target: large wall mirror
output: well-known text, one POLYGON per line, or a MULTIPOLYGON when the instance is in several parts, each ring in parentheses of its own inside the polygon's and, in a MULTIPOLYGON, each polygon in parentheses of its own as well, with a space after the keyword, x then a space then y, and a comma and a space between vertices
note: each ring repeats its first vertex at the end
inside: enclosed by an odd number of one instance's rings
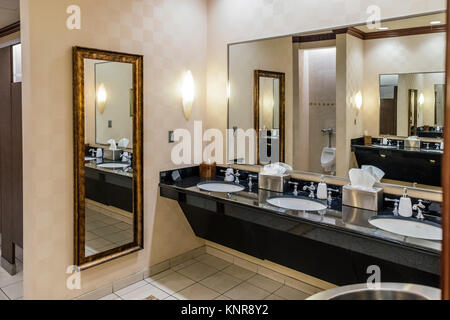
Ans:
POLYGON ((381 22, 381 27, 362 25, 297 34, 276 38, 236 43, 228 45, 229 71, 229 90, 228 127, 234 135, 228 135, 227 162, 232 163, 259 165, 281 161, 291 166, 293 170, 346 178, 350 169, 369 165, 378 167, 384 172, 383 183, 441 191, 441 165, 444 146, 442 138, 444 127, 444 99, 446 36, 446 15, 443 11, 419 16, 400 18, 381 22), (277 86, 277 82, 264 80, 256 81, 251 76, 264 69, 285 77, 284 119, 278 117, 278 101, 273 94, 251 95, 256 91, 270 91, 277 86), (236 143, 249 129, 257 129, 252 138, 248 133, 245 151, 237 152, 236 143), (262 153, 279 157, 261 157, 262 153), (274 120, 281 121, 278 129, 274 120), (262 142, 267 142, 262 151, 262 142))
POLYGON ((73 47, 74 98, 74 158, 75 180, 75 208, 74 259, 77 266, 87 268, 130 253, 142 249, 143 245, 143 174, 142 163, 143 145, 142 136, 143 124, 142 119, 143 105, 143 56, 126 54, 77 47, 73 47))
POLYGON ((284 161, 284 153, 285 131, 284 123, 285 121, 285 74, 277 72, 255 70, 254 75, 254 116, 255 130, 257 134, 258 164, 267 164, 282 161, 284 161))
POLYGON ((442 138, 443 134, 444 104, 444 98, 445 72, 429 72, 427 73, 393 74, 385 75, 380 75, 380 134, 404 137, 415 136, 433 138, 442 138))

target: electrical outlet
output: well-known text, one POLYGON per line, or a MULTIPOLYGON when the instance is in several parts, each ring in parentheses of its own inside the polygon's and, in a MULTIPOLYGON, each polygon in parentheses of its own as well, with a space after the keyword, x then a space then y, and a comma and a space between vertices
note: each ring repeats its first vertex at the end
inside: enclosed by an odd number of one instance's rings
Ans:
POLYGON ((174 131, 169 131, 168 136, 168 141, 169 143, 173 143, 175 142, 174 139, 174 131))

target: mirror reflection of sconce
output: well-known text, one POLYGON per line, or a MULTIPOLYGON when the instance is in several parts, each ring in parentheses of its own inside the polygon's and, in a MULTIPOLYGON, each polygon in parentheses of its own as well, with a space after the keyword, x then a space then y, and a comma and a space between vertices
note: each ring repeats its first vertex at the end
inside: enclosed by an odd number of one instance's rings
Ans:
POLYGON ((100 114, 103 114, 105 109, 107 97, 107 92, 105 87, 103 83, 101 83, 97 91, 97 104, 100 114))
POLYGON ((422 92, 419 96, 419 100, 418 101, 420 105, 423 105, 424 103, 425 98, 423 93, 422 92))
POLYGON ((191 116, 192 108, 194 100, 195 90, 195 86, 193 77, 192 73, 189 69, 185 74, 183 79, 183 83, 181 89, 182 97, 183 109, 184 115, 186 120, 189 120, 191 116))
POLYGON ((363 101, 363 99, 361 91, 358 91, 355 96, 354 99, 355 106, 356 108, 356 112, 358 116, 362 107, 363 101))

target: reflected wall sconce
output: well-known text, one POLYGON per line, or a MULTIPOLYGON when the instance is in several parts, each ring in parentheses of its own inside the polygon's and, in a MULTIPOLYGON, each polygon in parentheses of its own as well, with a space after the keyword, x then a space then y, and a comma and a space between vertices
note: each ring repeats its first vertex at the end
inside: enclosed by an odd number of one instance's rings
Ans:
POLYGON ((194 102, 195 88, 194 79, 191 71, 189 69, 184 75, 181 89, 182 97, 183 110, 184 114, 186 120, 189 120, 191 116, 193 103, 194 102))
POLYGON ((420 105, 423 105, 424 103, 425 98, 423 93, 422 92, 419 96, 419 97, 418 101, 420 105))
POLYGON ((363 99, 361 91, 358 91, 355 96, 354 99, 354 101, 357 113, 361 110, 363 102, 363 99))
POLYGON ((103 114, 105 109, 107 98, 107 92, 105 87, 103 83, 101 83, 97 91, 97 104, 100 114, 103 114))

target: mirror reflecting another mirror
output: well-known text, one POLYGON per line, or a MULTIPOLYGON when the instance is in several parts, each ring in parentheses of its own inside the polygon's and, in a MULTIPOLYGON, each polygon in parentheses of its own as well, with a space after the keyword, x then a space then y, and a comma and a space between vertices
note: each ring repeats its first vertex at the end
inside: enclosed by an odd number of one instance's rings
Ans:
POLYGON ((433 138, 442 138, 443 130, 444 108, 443 93, 445 82, 445 72, 431 73, 393 74, 388 74, 380 75, 380 134, 403 137, 415 136, 433 138))
POLYGON ((255 108, 254 112, 255 118, 255 129, 257 133, 258 164, 266 164, 284 161, 284 110, 285 100, 284 96, 285 84, 285 74, 277 72, 255 70, 255 108))
POLYGON ((444 97, 445 71, 446 13, 435 13, 417 17, 396 19, 382 22, 383 30, 371 28, 365 25, 291 35, 278 38, 237 43, 228 45, 229 67, 229 120, 228 127, 234 134, 228 137, 228 162, 233 163, 263 165, 280 161, 288 164, 296 171, 308 172, 339 177, 348 179, 348 170, 365 166, 375 166, 384 173, 381 182, 403 186, 441 190, 441 164, 444 147, 442 136, 444 128, 444 97), (258 76, 260 70, 283 74, 285 98, 280 101, 276 95, 278 86, 276 78, 262 74, 258 76), (246 141, 245 152, 239 150, 236 146, 242 140, 246 141), (254 137, 250 135, 249 129, 255 129, 254 137))
POLYGON ((75 256, 76 264, 82 267, 88 267, 142 248, 142 91, 142 57, 138 56, 76 47, 74 51, 75 129, 75 175, 76 187, 75 232, 76 249, 75 256))

